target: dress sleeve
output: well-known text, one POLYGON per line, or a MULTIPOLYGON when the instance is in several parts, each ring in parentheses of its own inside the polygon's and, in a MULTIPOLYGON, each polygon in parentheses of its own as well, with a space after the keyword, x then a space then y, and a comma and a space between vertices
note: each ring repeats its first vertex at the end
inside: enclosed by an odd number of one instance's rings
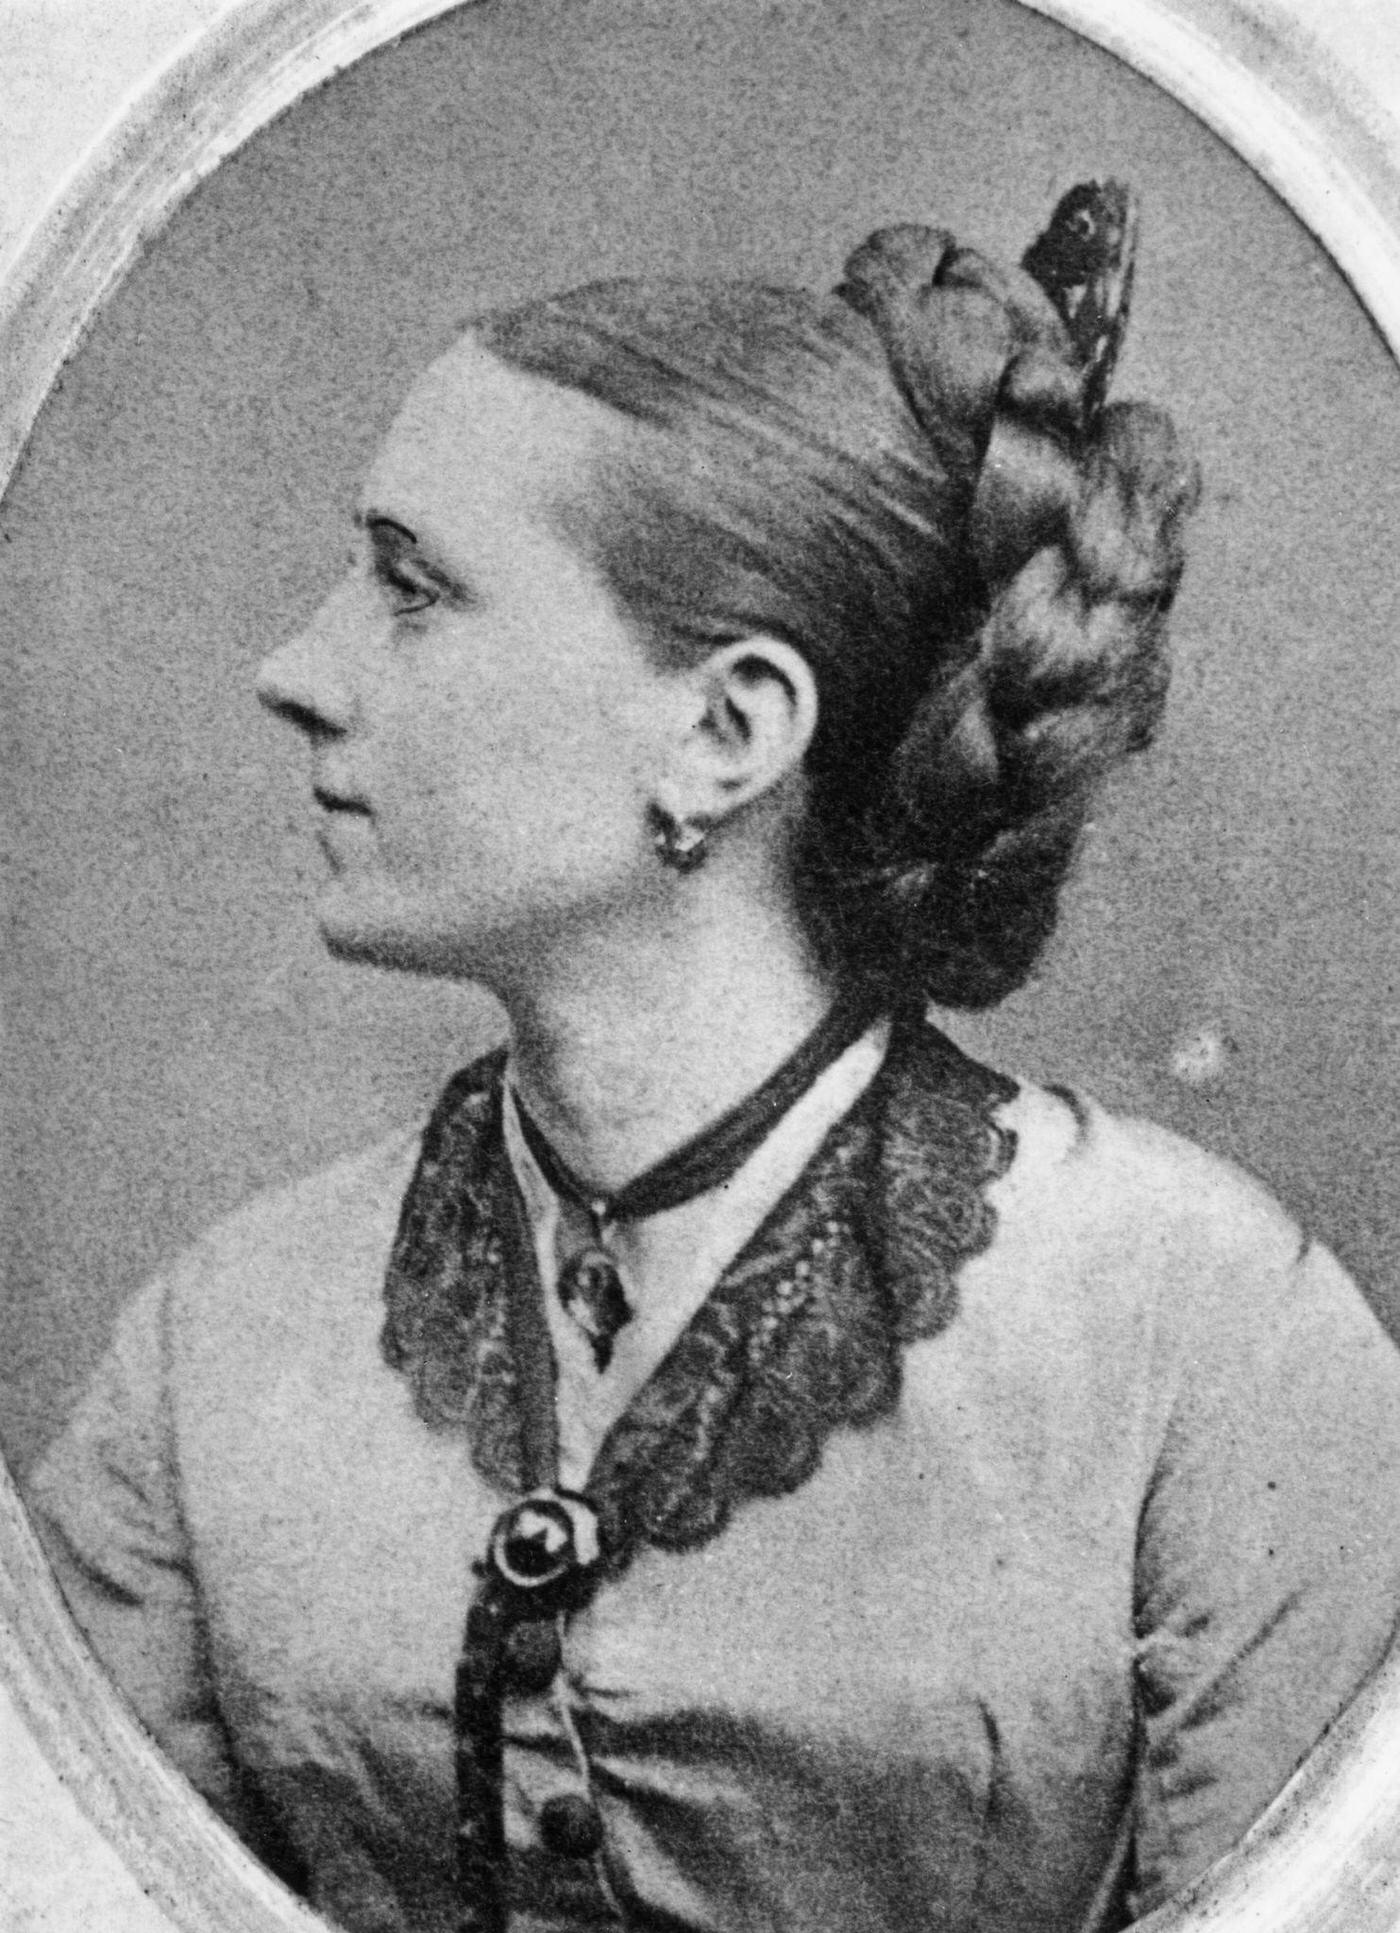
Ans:
POLYGON ((238 1780, 214 1696, 200 1602, 178 1501, 165 1373, 166 1296, 159 1282, 134 1300, 123 1313, 111 1346, 76 1413, 42 1460, 27 1488, 28 1508, 76 1622, 99 1659, 158 1744, 199 1790, 241 1831, 245 1827, 238 1780))
POLYGON ((1400 1610, 1400 1354, 1330 1253, 1306 1243, 1279 1217, 1246 1257, 1238 1240, 1183 1325, 1172 1410, 1140 1523, 1137 1613, 1137 1664, 1142 1735, 1136 1809, 1134 1913, 1152 1910, 1222 1855, 1261 1813, 1386 1651, 1400 1610))

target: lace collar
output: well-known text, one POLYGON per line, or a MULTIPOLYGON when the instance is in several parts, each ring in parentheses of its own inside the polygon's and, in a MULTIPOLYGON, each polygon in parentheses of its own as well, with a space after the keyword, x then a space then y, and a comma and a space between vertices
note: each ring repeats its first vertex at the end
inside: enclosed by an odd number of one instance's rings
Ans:
MULTIPOLYGON (((956 1270, 991 1242, 995 1218, 985 1192, 1015 1156, 1015 1135, 995 1120, 995 1109, 1016 1095, 1015 1083, 971 1060, 930 1025, 897 1022, 882 1070, 724 1271, 711 1294, 604 1440, 587 1485, 600 1516, 609 1565, 621 1569, 641 1544, 682 1551, 710 1541, 746 1500, 790 1494, 815 1473, 826 1438, 839 1427, 862 1427, 891 1412, 899 1393, 903 1345, 936 1335, 956 1313, 956 1270)), ((510 1295, 538 1293, 537 1285, 508 1282, 509 1220, 520 1213, 500 1129, 503 1054, 497 1051, 453 1078, 428 1123, 388 1264, 384 1358, 408 1380, 419 1417, 434 1430, 466 1430, 478 1472, 506 1496, 528 1488, 522 1370, 512 1335, 510 1295)))

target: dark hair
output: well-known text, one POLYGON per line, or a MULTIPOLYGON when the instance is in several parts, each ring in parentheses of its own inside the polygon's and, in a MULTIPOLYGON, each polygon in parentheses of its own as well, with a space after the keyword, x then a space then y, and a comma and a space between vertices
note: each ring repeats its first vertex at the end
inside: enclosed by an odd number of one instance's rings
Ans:
POLYGON ((896 998, 987 1007, 1024 982, 1052 932, 1061 888, 1097 784, 1114 763, 1151 740, 1168 684, 1164 621, 1182 568, 1180 528, 1197 488, 1165 414, 1139 404, 1086 409, 1087 371, 1053 305, 1025 272, 1004 273, 939 230, 885 229, 856 251, 834 296, 746 282, 610 280, 485 317, 473 327, 479 341, 508 365, 595 397, 632 420, 632 430, 600 466, 582 534, 621 601, 668 654, 687 656, 750 633, 778 635, 802 651, 817 678, 821 716, 808 756, 809 806, 797 869, 804 910, 826 955, 896 998))

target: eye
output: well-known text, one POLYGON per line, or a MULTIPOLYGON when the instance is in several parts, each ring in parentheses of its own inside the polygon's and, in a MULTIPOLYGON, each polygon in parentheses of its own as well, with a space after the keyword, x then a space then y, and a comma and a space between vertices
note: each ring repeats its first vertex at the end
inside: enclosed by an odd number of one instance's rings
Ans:
POLYGON ((438 602, 438 593, 435 587, 392 558, 381 555, 376 557, 373 567, 374 577, 384 590, 393 616, 406 616, 426 609, 438 602))
POLYGON ((441 563, 422 548, 415 532, 391 516, 373 513, 357 520, 363 533, 360 557, 377 593, 394 621, 407 618, 445 602, 453 608, 463 608, 474 600, 454 576, 445 574, 441 563))

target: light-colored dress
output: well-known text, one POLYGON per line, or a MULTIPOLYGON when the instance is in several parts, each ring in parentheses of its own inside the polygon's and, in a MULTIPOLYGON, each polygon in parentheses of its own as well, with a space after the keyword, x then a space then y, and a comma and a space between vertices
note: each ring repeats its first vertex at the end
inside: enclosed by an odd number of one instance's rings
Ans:
MULTIPOLYGON (((605 1436, 591 1478, 614 1556, 596 1596, 568 1619, 553 1681, 506 1699, 505 1793, 515 1928, 548 1933, 611 1925, 664 1933, 1028 1933, 1114 1926, 1194 1876, 1245 1830, 1385 1649, 1400 1607, 1400 1357, 1341 1270, 1251 1180, 1166 1133, 979 1069, 927 1028, 900 1028, 878 1075, 823 1140, 605 1436), (551 1802, 567 1794, 596 1811, 603 1845, 581 1858, 546 1831, 551 1802)), ((498 1514, 525 1479, 510 1306, 541 1291, 501 1229, 518 1205, 494 1061, 458 1081, 429 1127, 251 1204, 129 1307, 98 1383, 38 1474, 31 1501, 78 1619, 164 1748, 267 1856, 289 1862, 320 1911, 357 1933, 445 1933, 455 1924, 452 1682, 477 1561, 498 1514)))

